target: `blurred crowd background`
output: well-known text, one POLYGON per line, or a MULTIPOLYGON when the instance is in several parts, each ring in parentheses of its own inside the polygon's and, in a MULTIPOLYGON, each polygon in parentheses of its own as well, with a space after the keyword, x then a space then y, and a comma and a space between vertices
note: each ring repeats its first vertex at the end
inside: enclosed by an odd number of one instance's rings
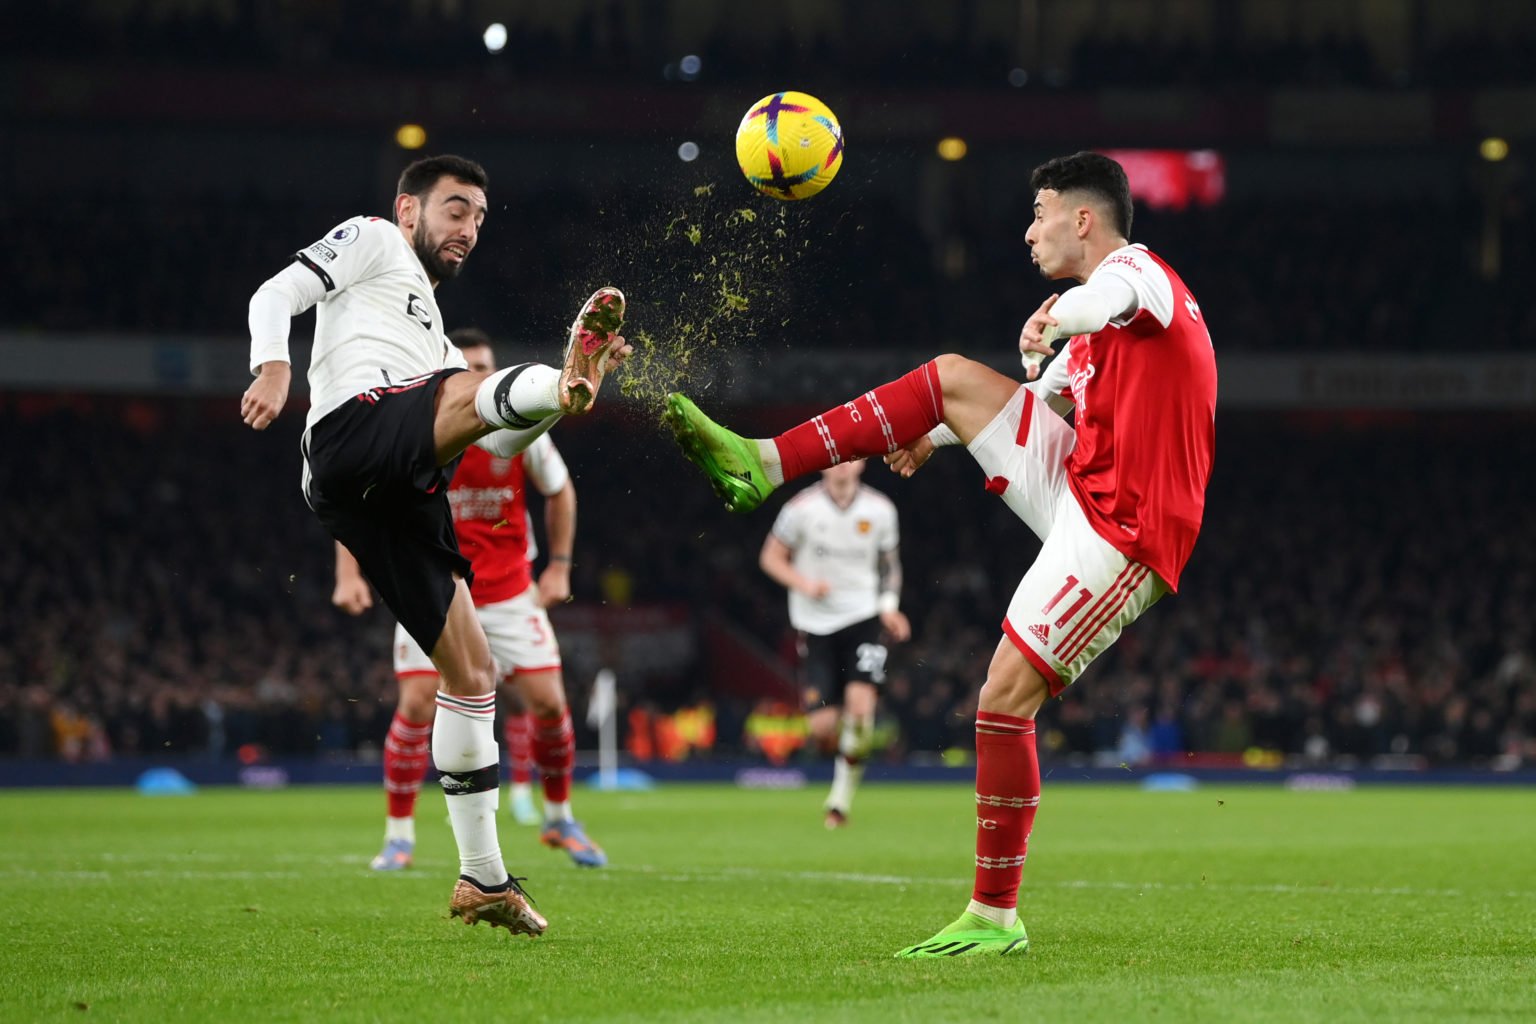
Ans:
MULTIPOLYGON (((1310 360, 1347 352, 1397 368, 1422 358, 1530 353, 1536 313, 1519 284, 1536 272, 1527 152, 1536 134, 1536 7, 1493 0, 1262 3, 1258 0, 986 0, 917 4, 901 19, 875 0, 762 6, 682 0, 636 2, 102 0, 36 9, 0 37, 2 150, 0 361, 20 343, 162 344, 229 353, 222 384, 125 393, 107 359, 39 385, 0 368, 0 756, 89 760, 144 754, 373 756, 394 708, 385 613, 352 620, 330 608, 331 547, 297 492, 302 395, 267 436, 250 434, 236 420, 248 295, 295 251, 353 213, 387 213, 395 174, 412 157, 452 149, 483 160, 492 175, 492 213, 466 273, 439 295, 452 326, 485 326, 510 357, 551 357, 575 304, 597 283, 625 287, 637 327, 664 363, 677 332, 710 320, 694 369, 732 419, 771 432, 886 378, 860 374, 951 349, 1006 360, 1022 321, 1051 289, 1034 275, 1025 245, 1028 168, 1052 154, 1087 147, 1155 149, 1205 167, 1209 189, 1142 194, 1134 233, 1177 267, 1199 297, 1222 360, 1310 360), (729 136, 752 99, 785 87, 816 92, 840 113, 850 148, 838 182, 812 202, 788 206, 752 195, 735 171, 729 136), (710 319, 716 285, 751 293, 751 317, 710 319), (680 252, 679 218, 705 228, 703 245, 680 252), (413 124, 427 137, 422 151, 401 148, 413 124)), ((1290 401, 1222 407, 1206 525, 1179 595, 1158 605, 1045 714, 1046 757, 1098 762, 1528 766, 1536 757, 1536 543, 1530 530, 1536 438, 1531 407, 1354 410, 1290 401)), ((817 744, 799 716, 783 595, 755 565, 772 513, 729 518, 656 429, 656 388, 695 378, 653 362, 642 387, 556 433, 579 487, 576 603, 559 618, 578 712, 595 667, 619 670, 626 746, 638 756, 811 757, 817 744), (648 610, 679 626, 676 650, 628 661, 610 639, 648 610)), ((929 759, 970 747, 974 704, 1010 593, 1038 546, 955 450, 902 486, 876 464, 865 477, 898 501, 913 640, 896 654, 882 712, 882 757, 929 759)))

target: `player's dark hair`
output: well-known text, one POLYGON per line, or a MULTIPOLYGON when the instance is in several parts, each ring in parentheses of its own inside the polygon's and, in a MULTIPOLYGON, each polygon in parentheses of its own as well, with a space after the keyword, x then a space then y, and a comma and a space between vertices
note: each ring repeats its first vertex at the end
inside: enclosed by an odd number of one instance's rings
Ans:
POLYGON ((462 327, 448 333, 448 340, 460 350, 481 347, 492 347, 491 337, 484 331, 475 327, 462 327))
POLYGON ((396 195, 407 194, 423 198, 429 193, 441 178, 450 177, 464 181, 483 190, 488 190, 488 174, 479 163, 459 156, 445 154, 417 160, 406 167, 399 178, 396 195))
POLYGON ((1114 217, 1113 226, 1121 237, 1130 239, 1133 215, 1133 206, 1128 180, 1124 170, 1118 162, 1101 154, 1085 151, 1066 156, 1054 158, 1036 167, 1031 173, 1030 186, 1032 194, 1046 188, 1061 193, 1072 191, 1084 192, 1108 205, 1114 217))

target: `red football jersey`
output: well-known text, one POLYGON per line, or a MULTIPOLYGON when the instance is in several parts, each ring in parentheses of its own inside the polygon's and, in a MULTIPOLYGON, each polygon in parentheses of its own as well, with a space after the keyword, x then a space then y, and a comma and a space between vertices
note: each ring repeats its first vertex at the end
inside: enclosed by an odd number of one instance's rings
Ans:
POLYGON ((543 494, 551 494, 563 487, 568 473, 547 435, 543 435, 525 452, 509 459, 499 458, 473 445, 467 448, 447 492, 461 553, 471 562, 474 571, 473 600, 478 607, 511 599, 526 590, 532 581, 531 559, 538 554, 532 539, 525 491, 531 478, 543 494))
POLYGON ((1068 389, 1062 392, 1075 401, 1076 447, 1067 461, 1068 482, 1094 529, 1128 558, 1146 565, 1175 591, 1202 523, 1206 487, 1214 455, 1214 414, 1218 381, 1213 348, 1199 305, 1175 271, 1143 246, 1126 246, 1109 255, 1093 275, 1110 274, 1132 285, 1138 293, 1140 309, 1123 325, 1110 324, 1096 334, 1073 337, 1067 352, 1068 389))

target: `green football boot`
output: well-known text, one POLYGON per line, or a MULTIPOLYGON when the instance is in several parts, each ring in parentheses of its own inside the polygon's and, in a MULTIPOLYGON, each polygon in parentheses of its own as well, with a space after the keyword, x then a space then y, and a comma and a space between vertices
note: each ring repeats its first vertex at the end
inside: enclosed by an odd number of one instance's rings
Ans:
POLYGON ((1002 928, 973 914, 966 912, 931 938, 921 943, 905 948, 894 955, 898 958, 936 958, 987 955, 1003 955, 1027 952, 1029 941, 1022 921, 1016 921, 1011 928, 1002 928))
POLYGON ((715 423, 702 413, 692 401, 677 392, 667 395, 664 417, 686 457, 704 471, 717 495, 722 498, 730 511, 741 513, 749 512, 760 506, 775 488, 768 480, 755 440, 743 437, 715 423))

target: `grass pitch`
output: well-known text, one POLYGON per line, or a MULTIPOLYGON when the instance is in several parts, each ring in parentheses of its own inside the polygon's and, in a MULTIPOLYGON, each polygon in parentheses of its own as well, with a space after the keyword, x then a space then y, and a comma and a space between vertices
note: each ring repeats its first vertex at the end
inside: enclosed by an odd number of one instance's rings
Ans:
POLYGON ((423 795, 416 869, 378 877, 365 866, 381 841, 383 794, 364 788, 205 792, 189 797, 144 797, 123 791, 0 793, 0 909, 6 918, 0 1020, 225 1021, 958 1021, 1372 1021, 1531 1020, 1536 1010, 1536 801, 1530 790, 1380 789, 1319 793, 1220 785, 1185 794, 1048 782, 1028 864, 1022 907, 1033 945, 1026 957, 907 962, 891 956, 954 918, 969 897, 974 819, 969 787, 869 785, 860 793, 852 828, 830 834, 820 826, 820 789, 767 793, 716 786, 671 786, 646 794, 576 793, 576 807, 613 861, 609 869, 583 872, 503 817, 503 847, 552 923, 537 942, 446 919, 455 863, 440 792, 423 795))

